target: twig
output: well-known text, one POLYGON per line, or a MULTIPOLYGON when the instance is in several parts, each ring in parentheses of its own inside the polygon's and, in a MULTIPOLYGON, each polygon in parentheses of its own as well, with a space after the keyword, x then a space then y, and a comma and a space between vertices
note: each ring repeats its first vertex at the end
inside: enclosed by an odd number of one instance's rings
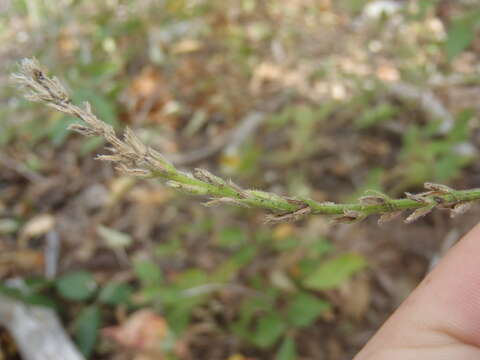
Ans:
POLYGON ((54 279, 57 273, 59 259, 60 247, 60 240, 59 235, 57 231, 53 229, 47 233, 46 237, 46 241, 44 250, 45 264, 45 274, 46 278, 50 279, 54 279))
POLYGON ((157 178, 165 181, 168 186, 190 194, 207 196, 212 199, 204 205, 209 206, 226 203, 241 206, 259 208, 269 210, 272 214, 267 217, 267 222, 295 221, 311 214, 338 215, 334 220, 348 223, 361 220, 372 214, 381 214, 380 223, 386 222, 399 215, 406 210, 414 210, 405 221, 410 223, 426 215, 436 208, 450 209, 452 215, 461 214, 469 208, 471 201, 480 200, 480 189, 462 190, 454 190, 444 185, 425 183, 427 191, 419 194, 408 194, 404 199, 392 199, 381 193, 371 192, 352 204, 320 203, 310 199, 286 197, 264 191, 243 189, 232 182, 224 180, 203 169, 196 169, 191 173, 180 171, 160 153, 143 144, 131 129, 127 128, 121 138, 117 136, 113 128, 96 117, 93 113, 89 104, 85 103, 80 107, 72 103, 69 94, 57 78, 47 76, 35 59, 25 59, 20 64, 20 72, 12 77, 24 88, 26 98, 32 101, 44 103, 63 113, 74 116, 81 120, 83 124, 73 124, 69 128, 85 136, 102 136, 109 145, 110 154, 97 156, 98 159, 113 162, 118 170, 130 175, 146 178, 157 178))
POLYGON ((85 358, 79 353, 63 328, 57 316, 53 310, 44 307, 27 305, 22 302, 4 296, 0 296, 0 325, 4 326, 10 333, 14 339, 24 360, 47 360, 51 359, 80 360, 85 358))

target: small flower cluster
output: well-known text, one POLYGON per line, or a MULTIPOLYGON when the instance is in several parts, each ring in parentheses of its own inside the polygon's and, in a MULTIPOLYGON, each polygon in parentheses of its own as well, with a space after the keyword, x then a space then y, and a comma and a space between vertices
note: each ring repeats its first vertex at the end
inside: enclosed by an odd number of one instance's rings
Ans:
POLYGON ((78 118, 82 122, 72 125, 68 128, 85 136, 101 136, 107 141, 109 154, 99 155, 98 159, 112 162, 118 170, 126 174, 146 178, 156 178, 164 180, 167 186, 195 195, 201 195, 211 198, 204 205, 213 206, 221 204, 231 204, 240 206, 265 209, 272 213, 265 218, 268 223, 279 222, 296 221, 312 214, 332 215, 335 222, 350 223, 362 220, 372 214, 380 214, 379 223, 387 222, 399 216, 406 210, 414 210, 404 221, 410 223, 426 215, 436 208, 449 209, 452 216, 464 213, 469 209, 473 201, 480 200, 480 189, 458 191, 443 185, 429 183, 425 184, 426 192, 419 194, 407 194, 405 199, 392 199, 382 193, 370 192, 353 204, 339 204, 328 202, 321 203, 308 199, 288 197, 257 190, 245 190, 234 183, 216 176, 204 169, 196 169, 191 173, 179 170, 160 153, 142 143, 130 128, 126 128, 122 136, 118 137, 113 127, 98 119, 92 111, 90 104, 86 101, 81 107, 73 104, 67 90, 56 77, 49 77, 35 59, 25 59, 20 62, 20 72, 11 76, 24 90, 26 98, 31 101, 43 103, 61 112, 78 118))

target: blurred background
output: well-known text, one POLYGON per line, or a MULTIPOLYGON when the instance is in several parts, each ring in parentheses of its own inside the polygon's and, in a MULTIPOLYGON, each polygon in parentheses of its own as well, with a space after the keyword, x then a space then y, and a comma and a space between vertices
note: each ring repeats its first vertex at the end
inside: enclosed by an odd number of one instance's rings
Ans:
MULTIPOLYGON (((0 60, 2 64, 0 98, 0 256, 1 292, 19 301, 53 307, 86 359, 333 360, 351 359, 449 247, 477 221, 478 208, 452 221, 447 213, 436 212, 409 226, 400 219, 379 227, 374 217, 356 225, 332 225, 327 218, 316 216, 294 224, 264 225, 262 211, 224 207, 204 208, 200 200, 168 190, 160 182, 139 180, 117 174, 109 164, 92 160, 103 148, 102 138, 86 139, 65 130, 75 120, 23 99, 7 78, 20 58, 33 56, 68 85, 75 101, 89 100, 98 116, 119 130, 127 126, 182 168, 204 167, 243 186, 285 194, 313 197, 317 201, 351 201, 370 188, 398 197, 406 191, 420 191, 425 180, 460 188, 480 187, 479 138, 480 76, 480 5, 478 0, 369 1, 362 0, 0 0, 0 60)), ((0 337, 3 359, 19 359, 18 349, 4 327, 0 337)))

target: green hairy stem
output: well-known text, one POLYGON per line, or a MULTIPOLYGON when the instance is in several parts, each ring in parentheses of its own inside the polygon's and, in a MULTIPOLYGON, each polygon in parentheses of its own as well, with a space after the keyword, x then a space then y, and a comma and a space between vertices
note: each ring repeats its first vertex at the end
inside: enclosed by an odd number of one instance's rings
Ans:
POLYGON ((129 175, 163 180, 168 186, 190 194, 206 196, 211 199, 204 205, 211 206, 227 203, 239 206, 265 209, 271 213, 266 217, 267 222, 295 221, 309 215, 331 215, 336 222, 355 222, 374 214, 379 214, 381 223, 388 221, 400 215, 407 210, 413 211, 404 221, 410 223, 426 215, 436 208, 448 209, 453 217, 468 210, 474 200, 480 200, 480 189, 462 190, 454 190, 444 185, 429 183, 425 184, 426 191, 419 194, 406 193, 406 197, 401 199, 392 199, 381 193, 369 191, 354 204, 340 204, 328 202, 319 202, 305 198, 282 196, 264 191, 243 189, 231 181, 220 178, 203 169, 196 169, 191 173, 179 170, 161 154, 141 142, 131 129, 127 128, 122 137, 118 137, 113 128, 96 117, 88 103, 79 106, 72 103, 69 94, 57 78, 48 76, 35 59, 25 59, 20 62, 20 71, 11 76, 21 86, 28 100, 43 103, 63 113, 77 117, 83 123, 70 125, 70 129, 86 136, 102 136, 109 145, 110 154, 98 156, 98 159, 113 162, 118 170, 129 175))

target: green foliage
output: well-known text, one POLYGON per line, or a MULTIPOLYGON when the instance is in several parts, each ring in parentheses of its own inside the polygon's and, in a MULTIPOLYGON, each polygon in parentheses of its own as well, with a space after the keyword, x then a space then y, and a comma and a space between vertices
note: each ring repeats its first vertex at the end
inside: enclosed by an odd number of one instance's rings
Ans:
POLYGON ((188 326, 192 311, 203 303, 208 300, 208 288, 201 288, 208 285, 209 279, 207 274, 203 271, 199 269, 194 268, 181 272, 177 277, 175 282, 161 288, 156 294, 156 298, 163 304, 166 317, 169 323, 175 332, 180 333, 188 326))
POLYGON ((390 104, 386 103, 382 103, 370 108, 366 109, 355 121, 356 127, 360 129, 365 129, 370 127, 392 119, 398 112, 398 109, 390 104))
POLYGON ((282 335, 286 329, 286 324, 280 316, 276 313, 270 313, 263 316, 259 318, 256 330, 253 335, 253 339, 256 345, 262 348, 267 348, 273 345, 282 335))
POLYGON ((276 355, 275 360, 296 360, 297 358, 297 354, 295 342, 293 338, 289 336, 287 336, 283 341, 276 355))
POLYGON ((340 285, 347 280, 354 274, 365 267, 367 264, 364 258, 356 254, 344 254, 320 264, 304 281, 304 285, 310 289, 321 290, 331 289, 340 285))
POLYGON ((234 254, 217 267, 217 268, 210 276, 210 281, 218 283, 227 283, 234 280, 242 268, 252 261, 257 255, 258 248, 254 245, 247 245, 241 248, 234 254))
MULTIPOLYGON (((297 329, 312 326, 319 317, 331 308, 330 304, 325 300, 312 293, 294 288, 290 289, 290 293, 285 293, 283 287, 275 282, 269 283, 259 276, 251 277, 251 286, 262 292, 258 296, 248 297, 243 301, 238 320, 231 327, 233 332, 248 342, 262 348, 271 348, 282 339, 282 343, 277 351, 277 357, 284 358, 295 358, 295 341, 291 334, 297 329)), ((295 251, 304 247, 309 250, 299 263, 307 261, 315 266, 328 254, 333 250, 332 245, 325 239, 307 239, 303 242, 292 237, 288 237, 280 241, 269 238, 267 234, 261 234, 261 247, 273 249, 281 253, 286 251, 295 251), (279 241, 289 243, 288 247, 278 245, 279 241)), ((297 280, 302 283, 308 276, 311 271, 304 272, 302 271, 297 279, 286 279, 286 281, 297 280)), ((329 280, 331 273, 325 272, 323 276, 325 281, 329 280)), ((336 286, 341 285, 342 279, 335 279, 336 286)), ((352 258, 350 262, 346 261, 347 265, 360 260, 352 258)), ((257 248, 256 253, 261 250, 257 248)), ((347 279, 346 275, 343 280, 347 279)))
POLYGON ((321 106, 314 106, 303 104, 287 106, 281 111, 271 116, 269 122, 273 129, 290 125, 292 129, 289 131, 291 146, 289 150, 283 154, 275 154, 275 160, 273 157, 270 161, 279 162, 283 164, 299 159, 307 157, 315 152, 320 144, 316 140, 316 132, 318 128, 332 113, 339 105, 333 101, 325 103, 321 106))
POLYGON ((287 314, 288 323, 295 327, 307 327, 313 324, 320 314, 330 309, 330 304, 324 300, 320 299, 313 295, 299 292, 299 293, 294 295, 288 307, 287 314))
POLYGON ((51 281, 42 277, 29 277, 25 279, 21 289, 0 285, 0 293, 13 298, 23 301, 27 304, 50 307, 61 312, 71 307, 59 307, 59 296, 63 302, 68 301, 81 309, 73 318, 73 329, 74 337, 80 351, 88 358, 92 355, 97 341, 99 330, 102 325, 104 312, 114 306, 123 305, 130 309, 133 289, 129 284, 124 283, 108 282, 100 288, 93 278, 92 273, 85 271, 77 271, 64 274, 55 281, 51 281), (93 301, 91 305, 86 302, 93 301), (99 290, 97 296, 94 295, 99 290))
MULTIPOLYGON (((264 291, 261 296, 257 296, 248 298, 243 301, 239 314, 239 319, 231 325, 231 330, 240 337, 254 344, 257 338, 253 335, 259 331, 251 331, 254 326, 254 321, 257 315, 262 314, 266 314, 275 309, 275 301, 278 293, 276 289, 263 286, 264 291)), ((258 281, 263 285, 263 281, 259 278, 257 279, 253 279, 258 281)))
POLYGON ((60 295, 66 299, 80 301, 89 299, 93 295, 97 288, 97 285, 91 273, 84 271, 78 271, 65 274, 58 279, 55 284, 57 290, 60 295))
POLYGON ((101 322, 101 317, 100 308, 94 304, 83 309, 78 315, 74 323, 74 337, 79 349, 86 358, 90 357, 95 347, 97 340, 101 322))
POLYGON ((25 287, 20 290, 20 289, 14 287, 10 287, 0 283, 0 293, 4 295, 24 302, 27 304, 44 306, 49 307, 53 309, 57 309, 57 303, 52 297, 41 294, 44 289, 52 285, 49 281, 42 278, 34 277, 36 278, 29 278, 25 279, 25 287))
POLYGON ((458 152, 456 147, 461 144, 468 141, 469 133, 469 124, 472 117, 472 111, 464 111, 458 116, 452 129, 444 136, 438 136, 439 122, 432 122, 425 126, 421 127, 413 124, 407 131, 404 136, 404 144, 400 154, 401 181, 394 192, 398 192, 412 186, 418 186, 427 181, 443 182, 451 179, 457 176, 463 168, 472 161, 472 157, 458 152))
POLYGON ((130 285, 122 283, 117 283, 111 282, 107 283, 105 287, 103 287, 99 294, 98 300, 105 304, 111 305, 115 305, 128 304, 131 294, 132 296, 133 290, 130 285))
POLYGON ((134 271, 136 275, 140 281, 143 288, 155 288, 159 286, 163 281, 163 275, 159 266, 149 261, 138 261, 134 262, 134 271))
POLYGON ((476 32, 480 23, 480 11, 472 11, 453 20, 448 31, 448 35, 445 46, 449 61, 452 60, 469 47, 476 37, 476 32))

